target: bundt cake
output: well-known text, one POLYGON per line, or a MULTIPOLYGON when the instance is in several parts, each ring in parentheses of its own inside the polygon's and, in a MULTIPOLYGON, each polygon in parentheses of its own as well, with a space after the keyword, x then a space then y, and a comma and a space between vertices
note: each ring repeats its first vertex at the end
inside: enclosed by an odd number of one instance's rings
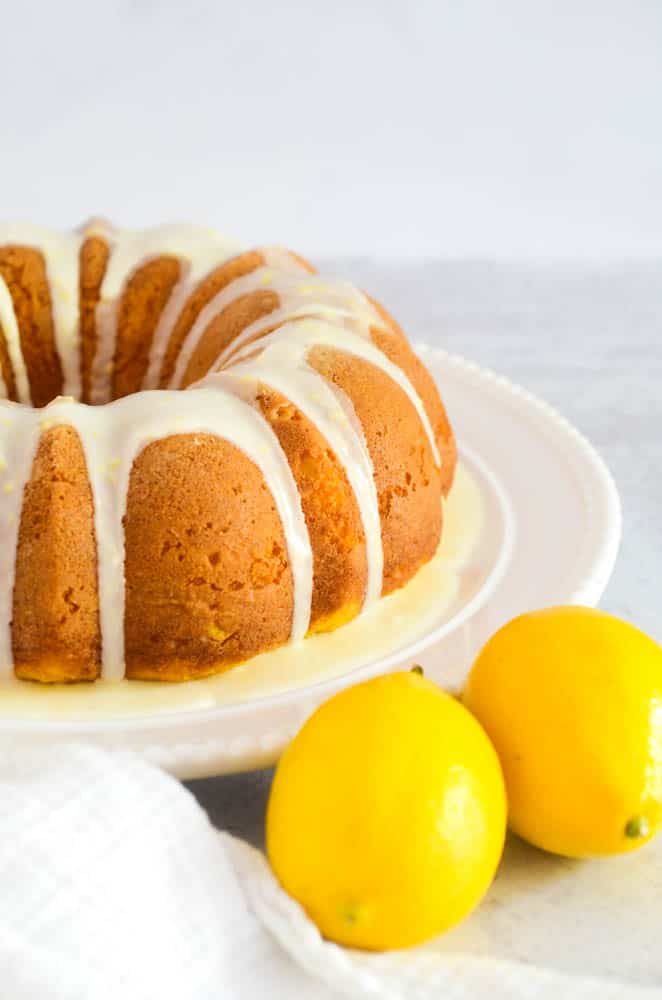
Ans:
POLYGON ((203 228, 175 225, 141 232, 120 231, 103 221, 92 221, 69 235, 21 225, 0 227, 0 666, 3 677, 49 682, 137 679, 181 681, 217 673, 268 649, 341 626, 380 597, 405 584, 438 549, 443 497, 452 483, 456 457, 453 436, 434 383, 395 322, 381 306, 348 283, 319 277, 305 260, 283 249, 244 249, 203 228))

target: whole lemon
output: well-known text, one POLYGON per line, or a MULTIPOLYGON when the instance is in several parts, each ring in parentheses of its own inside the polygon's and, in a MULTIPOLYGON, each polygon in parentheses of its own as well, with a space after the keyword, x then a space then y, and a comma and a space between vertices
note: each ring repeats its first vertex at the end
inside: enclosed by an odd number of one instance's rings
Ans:
POLYGON ((415 671, 380 676, 335 695, 312 715, 285 752, 277 768, 267 811, 267 852, 274 871, 285 890, 298 900, 326 937, 352 947, 376 950, 406 947, 428 939, 461 920, 478 902, 492 881, 504 845, 506 810, 503 780, 497 755, 477 721, 456 700, 415 671))
POLYGON ((500 756, 508 792, 510 828, 537 847, 566 856, 581 857, 630 851, 644 844, 658 830, 662 817, 662 649, 637 628, 598 610, 575 606, 554 608, 524 615, 508 623, 485 646, 471 670, 463 701, 485 727, 500 756))

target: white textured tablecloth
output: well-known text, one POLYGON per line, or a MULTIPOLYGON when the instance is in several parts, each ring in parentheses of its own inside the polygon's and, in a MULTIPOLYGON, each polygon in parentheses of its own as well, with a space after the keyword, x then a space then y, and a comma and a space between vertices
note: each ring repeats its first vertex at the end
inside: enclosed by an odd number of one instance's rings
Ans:
POLYGON ((0 770, 0 995, 8 1000, 282 1000, 301 996, 322 1000, 340 995, 396 1000, 470 1000, 486 994, 495 1000, 556 1000, 575 996, 587 1000, 646 1000, 652 992, 631 983, 642 971, 662 982, 662 954, 659 944, 659 893, 662 876, 662 848, 648 849, 625 868, 610 861, 579 866, 549 859, 521 847, 512 847, 488 900, 469 923, 428 946, 400 953, 374 954, 347 951, 324 941, 301 908, 280 889, 261 851, 214 829, 191 795, 178 782, 137 757, 86 747, 59 747, 2 755, 0 770), (581 969, 582 952, 589 950, 613 970, 614 950, 626 940, 633 967, 605 977, 587 974, 581 969), (572 927, 574 975, 555 970, 556 930, 572 927), (602 928, 600 940, 593 940, 598 923, 602 928))
MULTIPOLYGON (((441 261, 406 261, 332 260, 331 270, 351 277, 381 300, 395 314, 410 336, 451 350, 497 370, 549 401, 571 419, 602 452, 615 477, 624 505, 624 539, 616 571, 602 603, 607 610, 630 619, 662 642, 662 343, 662 260, 633 263, 506 263, 441 261)), ((524 960, 572 976, 607 977, 614 983, 630 982, 662 993, 662 875, 649 858, 659 847, 644 850, 639 856, 584 865, 552 859, 513 841, 508 848, 505 868, 480 912, 437 944, 445 952, 460 950, 483 956, 498 949, 505 959, 524 960), (597 881, 601 895, 587 898, 585 879, 597 881)), ((217 824, 258 845, 262 843, 263 819, 271 773, 262 773, 196 782, 189 786, 217 824)), ((504 970, 492 965, 481 986, 473 983, 472 999, 503 997, 504 970)), ((574 979, 557 996, 586 998, 586 981, 574 979)), ((302 983, 300 995, 316 999, 325 995, 302 983)), ((530 997, 539 997, 532 972, 530 997)), ((459 959, 458 975, 461 979, 467 963, 459 959)), ((626 996, 625 987, 617 985, 616 997, 626 996)))

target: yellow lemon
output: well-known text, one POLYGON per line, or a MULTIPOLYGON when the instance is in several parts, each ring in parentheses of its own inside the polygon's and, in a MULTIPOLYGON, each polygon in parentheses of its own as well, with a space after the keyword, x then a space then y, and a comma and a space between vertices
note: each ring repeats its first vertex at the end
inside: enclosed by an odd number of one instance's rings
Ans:
POLYGON ((288 747, 277 768, 267 811, 267 852, 274 871, 285 890, 300 902, 325 937, 352 947, 377 950, 407 947, 434 936, 459 921, 478 903, 492 880, 502 852, 506 819, 505 793, 498 757, 479 724, 458 702, 420 674, 415 671, 382 676, 339 693, 317 710, 288 747))
POLYGON ((485 727, 500 756, 507 787, 510 827, 525 839, 546 850, 574 858, 630 851, 653 837, 662 820, 662 649, 637 628, 598 610, 579 607, 560 607, 523 615, 502 628, 484 647, 470 673, 463 701, 485 727))

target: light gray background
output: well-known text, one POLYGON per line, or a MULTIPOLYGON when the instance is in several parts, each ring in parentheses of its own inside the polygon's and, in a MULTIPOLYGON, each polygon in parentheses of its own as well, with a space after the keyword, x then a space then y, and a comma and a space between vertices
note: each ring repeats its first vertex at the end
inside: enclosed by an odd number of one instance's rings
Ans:
POLYGON ((86 0, 1 0, 0 215, 69 225, 98 212, 130 226, 174 219, 207 221, 253 241, 282 240, 310 254, 616 256, 662 253, 662 5, 656 0, 500 0, 261 0, 108 0, 99 4, 86 0))

